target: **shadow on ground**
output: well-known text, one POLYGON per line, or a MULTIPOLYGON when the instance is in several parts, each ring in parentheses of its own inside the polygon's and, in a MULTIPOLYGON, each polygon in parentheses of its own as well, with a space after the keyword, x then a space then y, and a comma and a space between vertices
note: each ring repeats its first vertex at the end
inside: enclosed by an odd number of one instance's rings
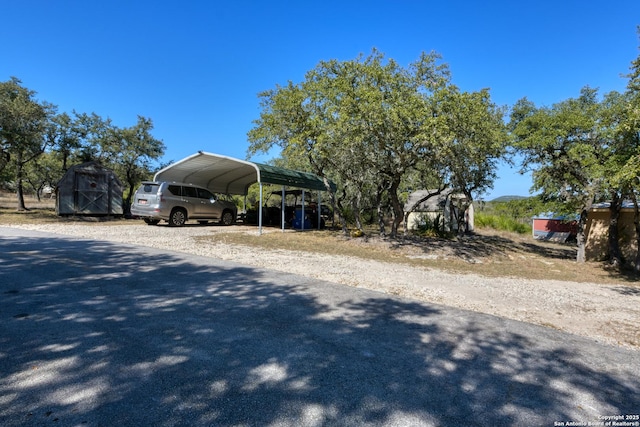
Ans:
POLYGON ((5 238, 0 240, 0 422, 3 426, 48 425, 153 425, 158 426, 263 425, 540 425, 569 420, 596 421, 596 415, 634 414, 640 401, 640 380, 620 367, 615 354, 597 364, 585 363, 559 333, 552 336, 553 346, 543 345, 524 334, 510 332, 501 319, 439 308, 362 290, 349 290, 336 285, 234 265, 214 264, 199 259, 90 241, 66 241, 54 238, 5 238))
POLYGON ((555 244, 546 242, 526 241, 520 241, 509 238, 491 234, 472 234, 457 236, 451 239, 420 237, 405 236, 394 243, 394 247, 410 246, 418 248, 427 253, 437 250, 447 249, 452 255, 458 258, 467 260, 475 258, 502 256, 507 256, 511 254, 524 253, 551 259, 574 260, 576 255, 576 248, 568 244, 555 244))

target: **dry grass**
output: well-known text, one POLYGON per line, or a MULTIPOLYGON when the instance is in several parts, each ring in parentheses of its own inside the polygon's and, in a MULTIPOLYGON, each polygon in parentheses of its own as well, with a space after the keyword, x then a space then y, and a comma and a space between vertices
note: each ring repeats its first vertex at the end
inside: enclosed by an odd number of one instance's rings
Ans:
POLYGON ((55 199, 47 198, 38 199, 32 196, 25 196, 26 211, 18 211, 16 197, 14 194, 0 193, 0 225, 50 223, 83 222, 94 222, 104 224, 122 224, 127 222, 121 219, 115 219, 108 217, 98 217, 78 216, 60 217, 55 214, 55 199))
POLYGON ((475 274, 491 277, 516 277, 534 279, 584 282, 629 284, 636 281, 635 277, 604 269, 601 263, 576 264, 575 260, 576 250, 573 246, 532 240, 531 236, 523 236, 491 230, 479 230, 476 234, 450 240, 433 238, 417 238, 413 237, 390 239, 371 236, 360 238, 347 238, 339 231, 276 232, 266 233, 261 236, 229 232, 205 238, 232 244, 256 246, 269 250, 294 250, 344 256, 350 256, 438 269, 463 274, 475 274))
POLYGON ((57 222, 58 218, 55 215, 55 199, 43 199, 39 201, 34 197, 25 196, 25 204, 28 210, 21 212, 17 211, 17 200, 15 194, 0 193, 0 224, 25 224, 23 223, 57 222))
MULTIPOLYGON (((530 236, 482 229, 473 235, 449 240, 445 239, 408 237, 395 239, 381 238, 371 232, 363 238, 347 238, 339 231, 282 232, 270 228, 261 236, 228 228, 207 238, 232 244, 260 247, 266 250, 292 250, 362 258, 432 268, 464 274, 477 274, 490 277, 516 277, 534 279, 638 285, 638 276, 605 269, 602 263, 592 263, 578 264, 574 261, 576 253, 575 246, 533 240, 530 236)), ((105 218, 77 217, 62 218, 55 215, 54 201, 50 199, 39 202, 34 199, 27 199, 26 204, 31 210, 17 213, 15 197, 0 196, 0 224, 48 223, 77 221, 119 225, 126 224, 138 225, 140 221, 112 220, 105 218)))

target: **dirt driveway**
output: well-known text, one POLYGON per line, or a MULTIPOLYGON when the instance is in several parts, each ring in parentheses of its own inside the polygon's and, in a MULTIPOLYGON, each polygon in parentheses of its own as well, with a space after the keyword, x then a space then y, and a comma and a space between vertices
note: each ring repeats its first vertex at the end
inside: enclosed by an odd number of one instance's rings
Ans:
POLYGON ((233 261, 252 266, 277 270, 405 297, 474 311, 540 325, 591 338, 599 342, 640 349, 640 287, 634 285, 591 283, 514 278, 492 278, 471 274, 453 274, 434 269, 334 255, 329 255, 291 250, 266 250, 246 245, 228 244, 214 235, 221 232, 256 233, 255 227, 149 227, 145 225, 103 225, 75 223, 25 224, 14 227, 58 233, 85 238, 144 245, 233 261))

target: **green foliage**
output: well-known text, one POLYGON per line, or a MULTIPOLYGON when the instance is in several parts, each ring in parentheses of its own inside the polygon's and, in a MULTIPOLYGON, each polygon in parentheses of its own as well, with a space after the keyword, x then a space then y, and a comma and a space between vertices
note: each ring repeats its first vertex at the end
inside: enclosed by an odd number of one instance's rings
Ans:
POLYGON ((475 215, 474 219, 476 227, 485 228, 490 228, 522 234, 532 233, 532 218, 538 215, 549 212, 560 213, 568 213, 575 214, 575 211, 567 212, 567 206, 552 200, 545 200, 541 195, 529 197, 512 199, 504 201, 493 201, 484 203, 475 210, 475 215))
POLYGON ((35 100, 35 92, 23 87, 19 79, 13 78, 6 82, 0 82, 0 178, 4 187, 10 183, 18 192, 19 209, 25 209, 21 194, 25 185, 36 194, 46 185, 54 186, 71 165, 92 160, 97 161, 116 172, 122 182, 128 184, 125 194, 127 203, 137 184, 151 173, 153 163, 163 155, 165 148, 163 142, 150 135, 153 128, 152 120, 141 116, 133 127, 119 128, 96 114, 55 114, 57 108, 51 104, 35 100))
POLYGON ((163 154, 165 147, 162 141, 155 138, 150 134, 154 124, 150 119, 139 116, 136 125, 128 128, 120 129, 116 127, 112 127, 107 137, 108 147, 112 150, 109 154, 115 171, 123 178, 128 187, 125 198, 125 205, 129 206, 137 184, 143 180, 152 166, 152 162, 163 154))
POLYGON ((22 86, 20 80, 12 77, 9 81, 0 83, 0 169, 8 168, 14 176, 18 199, 18 210, 25 210, 23 192, 24 182, 26 181, 27 165, 43 153, 50 142, 45 137, 48 122, 55 111, 55 107, 44 102, 40 102, 35 99, 35 92, 22 86))
POLYGON ((443 225, 444 225, 441 217, 442 216, 438 215, 433 218, 426 216, 422 218, 420 223, 414 233, 415 234, 420 236, 429 237, 445 238, 448 239, 453 237, 454 233, 445 230, 443 225))
POLYGON ((588 87, 584 87, 579 98, 566 100, 551 107, 537 108, 525 99, 518 101, 512 112, 510 126, 514 140, 514 145, 524 157, 523 169, 532 171, 534 190, 540 190, 543 196, 552 199, 559 199, 579 210, 597 192, 598 178, 602 175, 598 170, 600 157, 605 145, 598 119, 600 111, 596 97, 598 92, 588 87))
MULTIPOLYGON (((341 188, 335 199, 340 212, 353 212, 356 227, 361 228, 363 211, 373 208, 379 215, 391 210, 393 220, 390 234, 394 235, 403 219, 403 205, 399 195, 410 186, 416 188, 455 186, 469 196, 486 188, 495 176, 496 159, 503 154, 505 141, 501 110, 490 101, 488 89, 473 93, 464 93, 451 84, 448 68, 436 53, 424 54, 406 69, 374 50, 369 56, 342 62, 334 60, 320 62, 316 68, 308 72, 304 81, 298 84, 292 83, 260 94, 262 112, 247 136, 250 142, 249 155, 278 146, 289 166, 308 167, 318 175, 330 177, 341 188)), ((384 221, 378 221, 383 232, 384 221)))
POLYGON ((547 212, 556 212, 557 204, 545 202, 540 196, 538 196, 519 199, 515 199, 504 202, 495 202, 491 203, 495 211, 495 213, 501 216, 509 217, 517 221, 526 222, 536 215, 547 212))
POLYGON ((475 212, 475 226, 479 228, 491 228, 496 230, 507 231, 522 234, 532 233, 531 225, 525 224, 514 218, 508 215, 493 214, 489 214, 481 212, 475 212))
POLYGON ((450 86, 436 94, 436 114, 442 118, 446 125, 447 133, 444 142, 437 154, 445 164, 450 186, 465 194, 469 200, 473 200, 473 195, 480 193, 489 188, 496 177, 495 173, 498 161, 505 153, 505 128, 502 121, 504 110, 491 102, 489 93, 487 89, 472 93, 461 92, 454 86, 450 86))
MULTIPOLYGON (((544 199, 556 202, 557 212, 581 212, 578 236, 578 261, 584 261, 586 237, 584 231, 588 209, 593 202, 603 200, 611 201, 614 210, 619 210, 623 199, 637 200, 639 184, 640 166, 640 120, 640 98, 637 81, 640 63, 637 59, 633 63, 627 93, 610 92, 600 97, 597 90, 587 86, 582 89, 578 98, 571 98, 548 107, 538 108, 526 99, 520 100, 513 108, 509 125, 515 148, 524 156, 523 169, 533 171, 534 189, 540 191, 544 199)), ((621 266, 622 260, 618 239, 617 215, 613 212, 609 228, 609 256, 612 264, 621 266)), ((640 247, 636 267, 640 271, 640 247)), ((640 226, 637 232, 640 238, 640 226)))

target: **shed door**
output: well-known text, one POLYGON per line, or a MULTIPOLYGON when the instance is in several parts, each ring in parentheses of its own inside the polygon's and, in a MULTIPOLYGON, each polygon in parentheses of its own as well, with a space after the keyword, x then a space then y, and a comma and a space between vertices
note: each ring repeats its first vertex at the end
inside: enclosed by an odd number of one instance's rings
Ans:
POLYGON ((109 200, 109 186, 107 174, 82 172, 77 172, 75 176, 76 180, 76 212, 87 214, 108 214, 109 200))

